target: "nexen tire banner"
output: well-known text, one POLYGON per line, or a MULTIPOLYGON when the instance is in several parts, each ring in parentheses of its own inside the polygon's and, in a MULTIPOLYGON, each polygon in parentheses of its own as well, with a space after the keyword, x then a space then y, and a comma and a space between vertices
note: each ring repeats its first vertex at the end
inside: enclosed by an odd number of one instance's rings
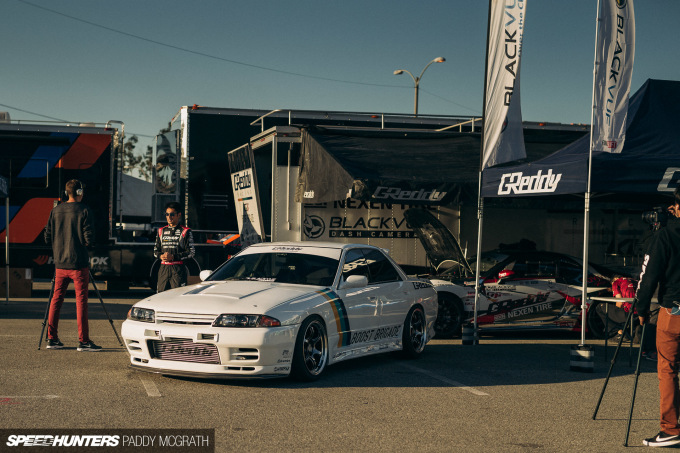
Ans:
POLYGON ((484 136, 482 169, 526 157, 522 125, 520 93, 520 60, 527 0, 491 0, 490 5, 487 69, 484 127, 484 136))
POLYGON ((600 27, 596 49, 596 68, 594 80, 594 99, 591 150, 620 153, 624 145, 628 108, 628 103, 635 51, 635 26, 633 0, 602 0, 600 27))

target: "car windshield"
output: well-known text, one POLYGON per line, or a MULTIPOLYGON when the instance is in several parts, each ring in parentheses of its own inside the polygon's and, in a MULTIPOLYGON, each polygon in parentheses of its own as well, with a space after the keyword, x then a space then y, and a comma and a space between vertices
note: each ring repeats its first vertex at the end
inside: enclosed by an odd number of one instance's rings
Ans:
POLYGON ((329 286, 333 283, 338 267, 338 260, 321 256, 297 253, 289 253, 270 252, 266 253, 254 253, 237 255, 219 268, 209 277, 209 281, 222 280, 250 280, 321 286, 329 286))

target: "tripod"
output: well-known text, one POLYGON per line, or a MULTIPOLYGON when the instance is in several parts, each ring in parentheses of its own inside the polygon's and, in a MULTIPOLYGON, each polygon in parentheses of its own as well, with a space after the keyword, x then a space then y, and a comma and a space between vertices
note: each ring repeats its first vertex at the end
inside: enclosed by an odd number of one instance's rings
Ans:
MULTIPOLYGON (((647 324, 647 321, 643 324, 635 373, 635 378, 631 401, 626 433, 623 446, 627 447, 631 425, 634 406, 638 382, 640 374, 640 367, 642 352, 642 347, 644 343, 647 324)), ((606 378, 595 409, 592 419, 595 420, 611 375, 624 339, 625 335, 621 335, 616 349, 606 378)), ((632 324, 633 314, 635 311, 635 303, 634 303, 627 317, 622 331, 625 332, 629 325, 632 324)))
MULTIPOLYGON (((123 346, 122 340, 120 338, 117 332, 113 322, 107 310, 102 297, 96 285, 93 277, 90 270, 88 270, 91 283, 99 299, 110 324, 118 341, 120 346, 123 346)), ((51 282, 51 288, 50 293, 45 311, 44 320, 43 318, 42 328, 39 341, 38 350, 40 350, 46 325, 54 291, 56 276, 56 269, 51 282)))

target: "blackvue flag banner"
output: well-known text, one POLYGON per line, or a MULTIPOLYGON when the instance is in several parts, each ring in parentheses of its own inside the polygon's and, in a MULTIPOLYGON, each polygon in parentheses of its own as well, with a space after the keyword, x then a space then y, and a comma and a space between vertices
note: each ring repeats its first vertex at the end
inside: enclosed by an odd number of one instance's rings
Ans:
POLYGON ((484 136, 482 169, 492 166, 526 157, 522 126, 520 91, 520 60, 526 11, 526 0, 490 0, 487 70, 484 128, 484 136))
POLYGON ((621 152, 625 139, 627 113, 635 50, 635 26, 633 0, 602 0, 600 28, 596 48, 596 69, 594 80, 593 130, 591 147, 592 151, 621 152))

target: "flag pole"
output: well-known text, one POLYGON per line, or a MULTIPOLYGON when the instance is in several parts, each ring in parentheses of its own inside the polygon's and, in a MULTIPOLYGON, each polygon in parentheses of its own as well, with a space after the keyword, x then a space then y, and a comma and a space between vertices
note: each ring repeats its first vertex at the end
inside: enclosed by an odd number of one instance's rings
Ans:
POLYGON ((481 256, 483 225, 483 220, 484 200, 482 196, 482 174, 484 158, 485 134, 486 113, 488 76, 489 45, 491 20, 492 2, 494 0, 489 0, 488 7, 487 37, 485 61, 485 68, 483 98, 482 121, 481 138, 480 161, 478 187, 478 203, 477 212, 478 222, 477 247, 475 277, 474 319, 474 337, 473 344, 478 344, 479 335, 478 332, 478 309, 480 290, 481 285, 480 280, 481 256))
POLYGON ((592 100, 590 137, 587 180, 587 187, 584 202, 584 233, 583 256, 582 296, 581 309, 581 319, 582 323, 581 330, 581 341, 580 345, 585 345, 586 319, 586 310, 588 275, 589 247, 589 221, 591 194, 591 182, 593 146, 592 142, 593 134, 593 125, 596 106, 595 103, 595 86, 597 79, 598 68, 597 53, 597 49, 601 19, 600 14, 600 0, 597 0, 597 11, 595 41, 595 50, 593 76, 592 100))

